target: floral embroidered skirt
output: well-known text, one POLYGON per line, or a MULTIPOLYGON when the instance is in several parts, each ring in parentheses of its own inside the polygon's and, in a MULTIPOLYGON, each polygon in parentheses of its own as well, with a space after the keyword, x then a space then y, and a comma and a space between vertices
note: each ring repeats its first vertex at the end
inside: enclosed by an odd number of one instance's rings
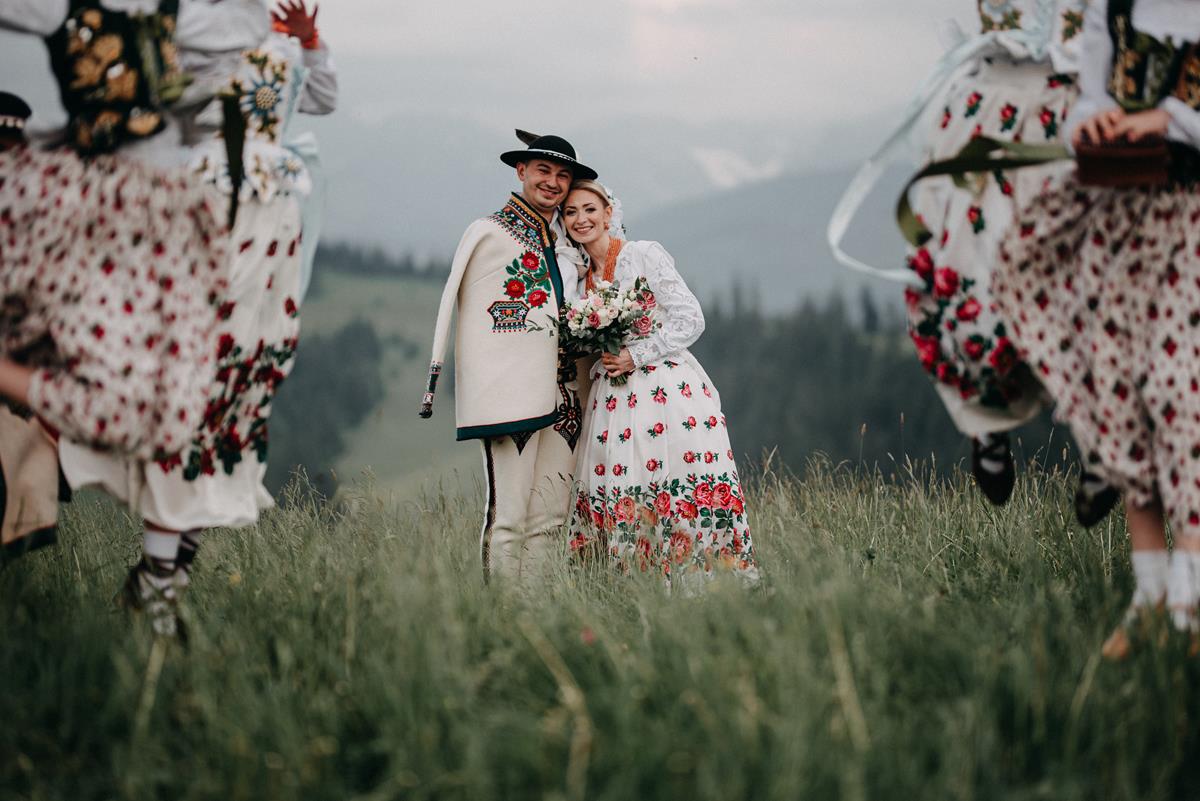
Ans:
POLYGON ((222 295, 227 274, 228 244, 223 222, 205 191, 182 171, 162 170, 112 155, 84 161, 70 151, 23 148, 0 154, 0 354, 37 368, 29 393, 32 410, 63 434, 78 441, 147 459, 179 453, 203 417, 205 388, 213 376, 215 301, 222 295))
POLYGON ((1125 493, 1128 501, 1140 506, 1161 497, 1177 534, 1200 535, 1200 190, 1121 191, 1083 188, 1069 178, 1060 190, 1040 196, 1021 214, 1019 225, 1007 236, 993 283, 993 294, 1003 313, 1012 321, 1013 338, 1057 403, 1056 415, 1069 424, 1089 467, 1125 493))
MULTIPOLYGON (((1000 239, 1012 224, 1017 210, 1043 190, 1049 179, 1063 172, 1063 165, 976 176, 968 189, 958 188, 948 176, 922 180, 913 191, 913 208, 933 235, 927 245, 909 254, 909 266, 924 282, 924 288, 905 290, 910 333, 924 369, 930 373, 956 426, 967 436, 1010 430, 1029 420, 1041 410, 1044 394, 1036 378, 1016 358, 1006 322, 990 298, 989 283, 1000 239)), ((1072 78, 1052 74, 1049 65, 984 63, 978 71, 959 80, 949 89, 944 108, 935 119, 928 159, 951 158, 976 135, 1040 145, 1059 141, 1060 127, 1077 93, 1072 78)))
POLYGON ((254 524, 260 512, 274 503, 263 485, 268 451, 268 420, 275 392, 292 369, 299 331, 297 299, 301 272, 300 211, 297 199, 282 193, 266 203, 252 202, 241 206, 232 238, 233 250, 230 289, 217 311, 217 335, 212 354, 217 367, 216 376, 203 391, 204 403, 201 425, 191 430, 186 448, 174 456, 145 463, 135 463, 71 443, 59 445, 64 474, 73 487, 99 486, 128 504, 152 523, 175 530, 254 524))
POLYGON ((710 575, 724 568, 756 581, 758 573, 745 503, 718 396, 706 375, 690 354, 686 352, 635 370, 624 386, 614 386, 597 364, 578 456, 576 508, 570 526, 573 548, 584 549, 597 542, 621 566, 661 572, 668 580, 687 574, 710 575))

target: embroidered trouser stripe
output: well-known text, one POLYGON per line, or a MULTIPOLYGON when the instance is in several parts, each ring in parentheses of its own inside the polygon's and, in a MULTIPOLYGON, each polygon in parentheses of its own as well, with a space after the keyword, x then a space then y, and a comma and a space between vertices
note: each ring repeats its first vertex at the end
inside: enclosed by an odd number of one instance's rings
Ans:
POLYGON ((489 438, 482 441, 484 456, 485 478, 487 498, 486 503, 485 519, 481 535, 481 559, 485 581, 489 578, 491 569, 490 558, 491 535, 495 520, 495 501, 496 495, 494 462, 492 454, 492 442, 489 438))

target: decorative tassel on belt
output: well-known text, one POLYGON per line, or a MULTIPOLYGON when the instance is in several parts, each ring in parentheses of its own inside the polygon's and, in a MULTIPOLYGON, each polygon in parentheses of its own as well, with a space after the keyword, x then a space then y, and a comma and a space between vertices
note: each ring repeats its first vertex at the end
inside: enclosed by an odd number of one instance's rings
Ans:
POLYGON ((428 419, 432 416, 434 395, 443 366, 441 362, 433 361, 430 366, 427 388, 423 398, 419 414, 421 418, 428 419))

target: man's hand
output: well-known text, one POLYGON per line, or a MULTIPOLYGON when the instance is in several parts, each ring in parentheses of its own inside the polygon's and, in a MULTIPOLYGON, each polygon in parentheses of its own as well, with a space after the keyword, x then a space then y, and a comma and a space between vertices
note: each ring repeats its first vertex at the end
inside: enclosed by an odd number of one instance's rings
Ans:
POLYGON ((282 0, 277 9, 271 12, 276 29, 298 39, 303 43, 309 43, 315 41, 317 34, 316 20, 319 8, 315 3, 311 16, 307 10, 304 0, 282 0))
POLYGON ((1149 138, 1166 138, 1170 122, 1169 113, 1161 109, 1153 109, 1147 111, 1126 115, 1118 122, 1114 130, 1114 138, 1123 138, 1130 142, 1137 142, 1149 138))
POLYGON ((1114 139, 1114 133, 1118 125, 1126 116, 1124 110, 1119 108, 1115 108, 1100 112, 1083 123, 1077 128, 1071 143, 1076 147, 1084 143, 1097 145, 1109 142, 1114 139))
POLYGON ((631 355, 627 348, 623 348, 619 354, 615 355, 608 353, 603 354, 601 360, 603 366, 607 374, 611 379, 631 372, 635 369, 635 365, 631 355))

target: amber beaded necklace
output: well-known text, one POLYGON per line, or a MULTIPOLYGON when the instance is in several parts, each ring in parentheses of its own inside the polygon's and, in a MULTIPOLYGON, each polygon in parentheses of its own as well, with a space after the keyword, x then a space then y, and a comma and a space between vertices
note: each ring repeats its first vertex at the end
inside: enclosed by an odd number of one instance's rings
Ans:
MULTIPOLYGON (((623 240, 613 237, 610 242, 607 252, 602 274, 602 280, 611 283, 615 276, 616 264, 621 250, 624 244, 623 240)), ((586 279, 586 291, 590 292, 595 290, 595 270, 589 270, 586 279)))

